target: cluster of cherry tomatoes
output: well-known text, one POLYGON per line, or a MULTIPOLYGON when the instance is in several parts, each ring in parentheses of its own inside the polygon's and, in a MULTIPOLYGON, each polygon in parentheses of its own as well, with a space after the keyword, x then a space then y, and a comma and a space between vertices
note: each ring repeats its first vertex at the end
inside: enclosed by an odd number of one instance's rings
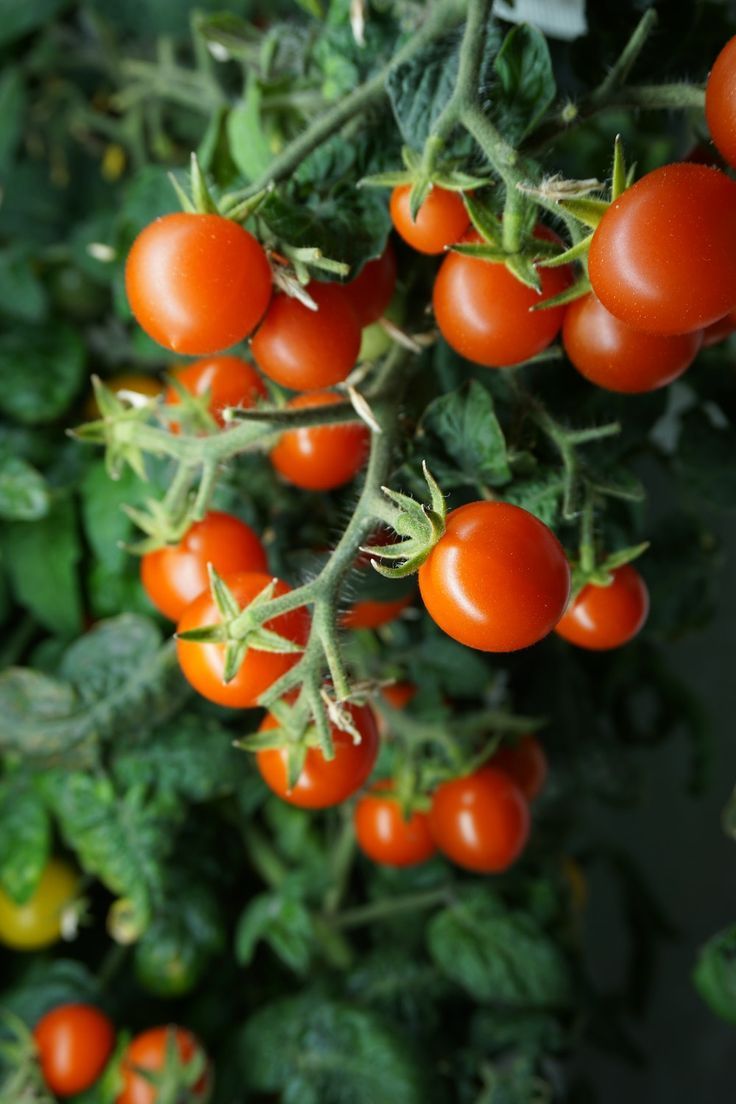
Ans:
MULTIPOLYGON (((43 1078, 49 1090, 62 1099, 74 1096, 91 1088, 101 1077, 113 1055, 116 1043, 116 1029, 109 1017, 95 1006, 84 1003, 61 1004, 43 1015, 34 1028, 33 1037, 43 1078)), ((154 1104, 160 1098, 156 1079, 175 1079, 179 1091, 175 1099, 195 1103, 207 1100, 210 1093, 212 1076, 201 1046, 193 1034, 182 1027, 171 1025, 151 1028, 135 1036, 125 1048, 119 1062, 119 1090, 115 1104, 154 1104), (188 1078, 186 1071, 188 1065, 194 1066, 195 1061, 203 1070, 188 1078)), ((174 1099, 170 1092, 166 1099, 174 1099)))

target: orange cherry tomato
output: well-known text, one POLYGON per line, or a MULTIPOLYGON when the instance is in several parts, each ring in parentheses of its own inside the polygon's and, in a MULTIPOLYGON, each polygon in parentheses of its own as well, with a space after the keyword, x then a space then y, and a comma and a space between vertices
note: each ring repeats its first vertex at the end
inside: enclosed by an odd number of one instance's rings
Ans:
POLYGON ((503 744, 491 759, 491 766, 509 775, 529 802, 535 799, 543 789, 548 771, 548 763, 544 749, 539 740, 533 735, 525 735, 516 744, 503 744))
MULTIPOLYGON (((179 368, 171 373, 190 394, 197 397, 209 395, 208 410, 221 428, 225 424, 222 415, 223 410, 228 407, 251 408, 259 399, 267 397, 267 390, 259 375, 251 365, 240 357, 229 356, 207 358, 179 368)), ((166 392, 165 401, 167 405, 179 405, 180 397, 170 385, 166 392)), ((179 427, 172 425, 172 431, 177 432, 179 427)))
POLYGON ((413 699, 416 695, 418 691, 417 685, 407 680, 402 680, 381 688, 382 695, 391 707, 398 710, 405 708, 413 699))
POLYGON ((300 391, 327 388, 345 379, 355 364, 361 341, 361 326, 344 287, 334 284, 311 282, 306 289, 319 308, 315 311, 285 294, 276 294, 251 344, 252 352, 261 371, 281 386, 300 391))
MULTIPOLYGON (((266 749, 256 752, 257 765, 263 779, 270 789, 286 802, 304 808, 326 808, 343 802, 362 786, 372 771, 379 749, 379 738, 374 714, 368 706, 345 705, 362 738, 357 744, 352 735, 331 725, 335 754, 331 760, 326 760, 320 748, 310 747, 307 751, 304 766, 294 787, 288 790, 287 749, 283 747, 266 749)), ((278 720, 269 712, 260 726, 260 732, 278 727, 278 720)))
POLYGON ((146 553, 141 560, 141 580, 151 602, 165 617, 177 622, 189 603, 209 587, 208 564, 221 576, 245 572, 266 572, 268 568, 266 554, 258 537, 245 522, 224 512, 210 511, 202 520, 193 524, 182 539, 176 544, 146 553))
POLYGON ((586 585, 572 602, 555 630, 559 636, 573 644, 591 650, 607 650, 616 648, 630 641, 642 628, 647 618, 649 607, 649 596, 646 584, 637 570, 632 565, 627 564, 612 571, 613 581, 607 586, 586 585))
POLYGON ((34 1030, 34 1038, 37 1046, 41 1068, 46 1085, 56 1096, 67 1097, 83 1092, 96 1082, 106 1065, 115 1044, 115 1029, 109 1018, 93 1005, 79 1003, 68 1003, 56 1007, 41 1017, 34 1030))
POLYGON ((359 799, 354 810, 354 827, 358 845, 365 855, 376 863, 396 867, 409 867, 425 862, 436 853, 436 846, 430 832, 428 818, 425 813, 414 811, 406 820, 397 801, 391 797, 392 783, 384 781, 378 783, 366 794, 359 799))
POLYGON ((270 267, 264 251, 256 239, 238 224, 216 214, 173 213, 156 219, 138 235, 128 256, 125 273, 126 292, 131 309, 139 324, 160 345, 182 354, 208 355, 230 347, 248 335, 263 317, 271 297, 272 283, 270 267))
POLYGON ((390 214, 395 229, 404 240, 417 251, 426 254, 438 254, 461 239, 471 221, 460 194, 434 185, 417 212, 416 221, 411 217, 410 198, 411 187, 407 184, 398 186, 393 189, 390 200, 390 214))
POLYGON ((414 595, 410 593, 393 600, 380 600, 368 599, 356 601, 341 617, 341 624, 343 628, 353 630, 378 628, 396 619, 412 602, 414 595))
MULTIPOLYGON (((165 1068, 170 1035, 173 1031, 177 1049, 182 1062, 189 1063, 202 1048, 195 1036, 184 1028, 172 1025, 152 1028, 136 1036, 131 1042, 125 1052, 121 1066, 122 1088, 116 1099, 116 1104, 158 1104, 159 1096, 157 1088, 138 1073, 137 1069, 147 1070, 154 1074, 162 1072, 165 1068)), ((188 1096, 181 1095, 182 1104, 199 1101, 203 1102, 208 1098, 211 1073, 207 1068, 200 1081, 192 1087, 188 1096)))
POLYGON ((419 571, 420 592, 428 612, 443 631, 465 645, 485 651, 506 652, 530 646, 548 634, 558 622, 568 601, 570 585, 570 570, 563 548, 549 528, 526 510, 507 503, 481 501, 460 507, 448 514, 445 532, 419 571))
MULTIPOLYGON (((202 643, 178 639, 177 653, 182 672, 193 687, 206 698, 224 706, 243 708, 255 706, 260 695, 299 660, 299 653, 275 653, 249 648, 235 677, 227 684, 223 679, 226 646, 221 643, 202 643)), ((220 615, 208 589, 202 593, 185 609, 177 628, 179 633, 220 623, 220 615)), ((259 573, 244 573, 223 577, 241 608, 249 604, 272 580, 271 576, 259 573)), ((304 609, 300 608, 266 622, 265 627, 298 644, 305 644, 308 632, 308 617, 304 609)), ((278 579, 273 596, 278 597, 292 589, 278 579)))
POLYGON ((443 783, 435 792, 429 816, 429 824, 432 835, 440 851, 453 862, 465 869, 480 873, 499 873, 507 869, 519 856, 527 841, 530 823, 528 805, 519 787, 505 772, 486 766, 472 774, 443 783))
MULTIPOLYGON (((350 423, 299 428, 283 432, 270 455, 273 466, 282 477, 294 485, 309 490, 329 490, 350 482, 364 465, 368 453, 370 437, 367 425, 357 420, 350 423)), ((343 399, 335 393, 320 391, 298 395, 287 404, 290 409, 339 403, 343 399)))
POLYGON ((376 321, 384 314, 390 303, 396 287, 397 271, 396 256, 390 240, 380 257, 367 262, 355 278, 343 286, 345 292, 358 318, 361 327, 365 327, 376 321))

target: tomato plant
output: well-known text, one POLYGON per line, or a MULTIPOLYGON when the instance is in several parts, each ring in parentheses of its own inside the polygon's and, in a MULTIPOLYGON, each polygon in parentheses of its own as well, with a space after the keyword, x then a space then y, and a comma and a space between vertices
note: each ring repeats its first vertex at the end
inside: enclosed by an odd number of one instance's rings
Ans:
POLYGON ((208 565, 212 566, 218 574, 225 575, 247 572, 264 573, 267 569, 267 557, 260 540, 249 526, 234 516, 218 511, 211 511, 200 521, 195 523, 178 543, 145 553, 141 560, 141 580, 149 598, 157 610, 173 621, 178 621, 189 604, 209 587, 208 565))
POLYGON ((69 1097, 85 1091, 97 1081, 111 1055, 115 1040, 115 1029, 109 1018, 94 1006, 83 1004, 65 1004, 58 1006, 40 1018, 34 1030, 34 1037, 38 1050, 44 1080, 49 1089, 59 1097, 69 1097))
POLYGON ((646 585, 639 572, 631 565, 625 565, 612 571, 612 581, 606 586, 587 584, 573 600, 555 630, 562 638, 580 647, 595 650, 606 650, 619 647, 628 642, 639 633, 646 621, 649 609, 649 597, 646 585))
POLYGON ((414 219, 412 215, 410 203, 410 185, 400 185, 392 191, 390 205, 391 217, 395 230, 413 249, 426 254, 441 254, 449 246, 460 240, 469 224, 469 217, 461 196, 440 187, 433 187, 422 203, 414 219))
POLYGON ((498 502, 475 502, 459 508, 448 515, 445 533, 418 572, 422 599, 430 615, 443 630, 461 643, 485 651, 512 651, 530 646, 551 632, 564 612, 570 589, 570 572, 563 548, 548 528, 530 513, 516 506, 498 502))
MULTIPOLYGON (((329 490, 349 482, 358 474, 366 459, 369 446, 369 434, 365 425, 357 421, 352 423, 301 428, 284 431, 269 456, 276 471, 290 483, 307 490, 329 490)), ((332 392, 309 392, 291 399, 288 405, 291 409, 334 404, 341 401, 340 396, 332 392)))
MULTIPOLYGON (((171 374, 178 384, 194 397, 207 397, 209 412, 221 428, 224 424, 223 411, 229 407, 249 408, 267 395, 266 388, 258 374, 247 361, 235 356, 220 356, 207 358, 174 370, 171 374)), ((181 401, 173 385, 166 389, 165 402, 169 405, 176 405, 181 401)), ((176 432, 179 427, 172 427, 176 432)))
POLYGON ((200 355, 214 353, 230 347, 248 335, 263 317, 271 296, 271 274, 265 254, 258 242, 239 225, 218 215, 181 213, 164 216, 147 226, 136 240, 128 256, 125 275, 128 300, 138 322, 155 341, 177 353, 200 355))
POLYGON ((632 328, 668 336, 692 332, 716 321, 731 309, 736 299, 736 184, 721 171, 707 166, 684 162, 667 165, 650 172, 625 191, 606 211, 592 238, 589 257, 590 282, 597 297, 607 310, 632 328))
POLYGON ((434 794, 429 815, 429 825, 432 836, 440 851, 453 862, 465 869, 485 874, 502 872, 515 862, 525 846, 529 832, 529 810, 521 790, 508 774, 492 767, 485 767, 472 774, 443 783, 434 794))

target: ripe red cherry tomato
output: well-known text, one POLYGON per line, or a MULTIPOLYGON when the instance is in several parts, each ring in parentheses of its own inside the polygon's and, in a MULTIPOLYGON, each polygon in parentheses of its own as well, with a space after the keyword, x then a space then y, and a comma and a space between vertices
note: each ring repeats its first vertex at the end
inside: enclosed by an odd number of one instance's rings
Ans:
POLYGON ((521 853, 528 839, 530 819, 527 802, 518 786, 505 772, 486 766, 474 773, 442 784, 435 792, 429 816, 430 831, 440 851, 460 867, 479 873, 498 873, 507 869, 521 853))
POLYGON ((89 1089, 100 1076, 112 1052, 115 1041, 115 1029, 110 1019, 95 1007, 81 1003, 71 1003, 58 1006, 40 1018, 33 1033, 45 1083, 56 1096, 69 1097, 89 1089))
POLYGON ((357 802, 354 812, 354 827, 358 845, 365 855, 377 863, 395 867, 413 866, 427 861, 437 850, 430 831, 427 814, 418 811, 412 812, 409 818, 405 820, 398 802, 389 795, 393 787, 391 783, 386 781, 378 783, 357 802))
POLYGON ((657 334, 680 334, 703 328, 726 314, 736 304, 736 183, 716 169, 694 163, 676 163, 652 171, 628 189, 608 208, 593 236, 589 254, 589 273, 593 291, 609 312, 633 328, 657 334))
MULTIPOLYGON (((370 707, 350 704, 346 708, 361 736, 361 743, 355 743, 351 734, 331 725, 335 754, 333 759, 327 761, 319 748, 309 748, 300 776, 291 791, 287 787, 287 748, 269 748, 256 753, 257 766, 265 782, 273 792, 288 803, 304 808, 326 808, 343 802, 360 788, 369 777, 378 754, 379 742, 375 717, 370 707)), ((270 712, 260 726, 260 731, 278 727, 278 721, 270 712)))
POLYGON ((192 526, 179 543, 146 553, 141 559, 141 579, 149 599, 158 610, 171 620, 178 621, 189 603, 209 587, 208 564, 212 564, 219 575, 228 575, 244 572, 266 572, 268 568, 266 555, 260 540, 248 525, 234 516, 218 511, 211 511, 203 519, 192 526))
MULTIPOLYGON (((364 464, 367 457, 370 437, 368 429, 363 422, 356 421, 351 423, 300 428, 284 431, 270 455, 273 466, 288 482, 307 490, 326 490, 336 488, 352 480, 364 464)), ((287 405, 291 408, 336 404, 343 400, 333 392, 308 392, 292 399, 287 405)))
MULTIPOLYGON (((299 660, 299 653, 275 653, 249 648, 237 675, 228 683, 224 683, 225 645, 220 643, 205 643, 177 640, 177 655, 183 673, 192 686, 206 698, 224 706, 242 708, 255 706, 260 695, 299 660)), ((187 606, 176 629, 178 633, 220 623, 220 616, 210 591, 206 590, 187 606)), ((271 576, 259 573, 243 573, 224 577, 225 582, 242 608, 248 605, 271 581, 271 576)), ((308 623, 306 612, 300 608, 266 622, 265 627, 299 644, 306 642, 308 623)), ((274 592, 274 598, 287 593, 291 588, 279 579, 274 592)))
POLYGON ((714 142, 719 152, 731 166, 736 166, 736 36, 728 41, 719 54, 709 75, 706 87, 705 110, 707 124, 714 142))
MULTIPOLYGON (((555 338, 562 324, 565 306, 532 311, 539 303, 562 292, 571 282, 567 266, 541 270, 542 295, 519 281, 504 265, 450 252, 442 262, 435 280, 433 295, 434 313, 441 333, 450 346, 467 359, 487 367, 501 367, 517 364, 543 351, 555 338)), ((535 229, 535 237, 553 241, 560 240, 544 226, 535 229)), ((480 236, 473 229, 465 237, 465 241, 481 241, 480 236)))
POLYGON ((404 240, 417 251, 426 254, 440 254, 446 247, 459 241, 469 224, 470 219, 460 194, 434 185, 417 212, 416 222, 412 218, 410 207, 410 185, 401 185, 394 188, 390 200, 390 214, 395 229, 404 240))
POLYGON ((705 328, 702 332, 702 341, 703 347, 710 347, 720 343, 730 336, 736 329, 736 308, 723 317, 705 328))
POLYGON ((306 289, 319 308, 315 312, 296 299, 283 294, 276 295, 251 343, 252 351, 258 365, 264 374, 282 386, 299 391, 327 388, 345 379, 356 362, 361 340, 361 329, 359 321, 344 288, 336 284, 311 282, 306 289))
POLYGON ((404 680, 382 687, 381 692, 385 699, 392 708, 399 710, 405 708, 417 694, 418 690, 417 686, 408 680, 404 680))
POLYGON ((382 316, 390 304, 396 287, 397 267, 395 253, 390 240, 380 257, 366 263, 358 275, 344 286, 344 290, 358 318, 361 327, 368 326, 382 316))
POLYGON ((344 612, 341 618, 342 627, 350 630, 367 629, 375 629, 396 619, 412 602, 414 596, 410 593, 393 600, 385 600, 365 599, 354 602, 348 610, 344 612))
POLYGON ((127 260, 125 278, 128 300, 138 323, 158 343, 178 353, 200 355, 215 353, 240 341, 252 331, 263 316, 270 300, 272 285, 270 268, 264 251, 255 238, 235 222, 214 214, 175 213, 158 218, 141 232, 133 244, 127 260))
POLYGON ((567 355, 580 373, 591 382, 608 390, 625 393, 647 392, 668 384, 682 374, 694 360, 702 341, 701 331, 672 335, 659 335, 637 331, 616 318, 591 294, 578 299, 568 307, 563 324, 563 342, 567 355))
POLYGON ((538 739, 532 735, 525 735, 516 744, 505 744, 496 752, 491 761, 493 767, 506 773, 517 785, 528 802, 536 798, 544 787, 548 771, 547 758, 544 749, 538 739))
POLYGON ((444 534, 419 570, 420 591, 427 610, 440 628, 462 644, 485 651, 506 652, 530 646, 548 634, 563 614, 569 596, 570 572, 564 550, 550 529, 526 510, 507 503, 483 501, 462 506, 448 515, 444 534))
MULTIPOLYGON (((165 1070, 170 1035, 173 1031, 178 1052, 183 1063, 191 1062, 201 1047, 195 1036, 184 1028, 173 1026, 152 1028, 136 1036, 131 1042, 125 1052, 121 1066, 122 1088, 116 1099, 116 1104, 158 1104, 159 1094, 156 1087, 135 1071, 137 1067, 155 1074, 165 1070)), ((191 1090, 191 1101, 205 1101, 209 1094, 210 1072, 207 1068, 201 1079, 191 1090)))
MULTIPOLYGON (((220 427, 224 426, 222 411, 228 407, 251 408, 259 399, 268 397, 266 387, 258 374, 251 365, 241 358, 233 356, 210 357, 177 369, 171 373, 185 390, 197 397, 209 395, 208 410, 220 427)), ((177 405, 181 400, 172 386, 166 390, 165 401, 167 405, 177 405)), ((172 430, 178 433, 178 426, 171 426, 172 430)))
POLYGON ((639 573, 632 565, 628 564, 612 571, 613 580, 609 586, 586 585, 571 604, 555 630, 562 638, 578 646, 592 650, 606 650, 616 648, 630 641, 642 628, 647 618, 649 607, 648 588, 639 573))

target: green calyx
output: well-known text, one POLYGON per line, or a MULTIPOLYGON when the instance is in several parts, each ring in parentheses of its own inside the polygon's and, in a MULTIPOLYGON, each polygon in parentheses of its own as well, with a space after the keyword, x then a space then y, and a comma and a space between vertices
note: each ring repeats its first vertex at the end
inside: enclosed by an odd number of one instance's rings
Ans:
POLYGON ((207 1074, 207 1060, 202 1050, 198 1046, 190 1058, 184 1058, 180 1051, 175 1029, 169 1028, 167 1032, 164 1066, 159 1070, 153 1070, 131 1064, 130 1067, 139 1078, 151 1086, 156 1100, 160 1104, 188 1104, 195 1101, 204 1104, 210 1098, 209 1085, 205 1088, 204 1095, 199 1083, 207 1074))
POLYGON ((438 186, 445 190, 463 193, 489 185, 490 181, 487 176, 478 176, 462 171, 455 160, 439 161, 442 143, 438 142, 435 149, 425 150, 423 155, 405 146, 402 150, 402 159, 404 163, 404 169, 371 175, 363 178, 358 186, 385 187, 394 187, 406 185, 411 186, 410 207, 412 218, 416 219, 419 210, 433 187, 438 186))
POLYGON ((111 479, 118 480, 127 464, 141 480, 147 481, 143 451, 136 442, 138 427, 149 421, 152 411, 158 403, 157 399, 142 396, 136 393, 123 391, 116 393, 104 385, 97 375, 93 375, 91 379, 97 404, 101 415, 98 419, 68 431, 69 435, 83 443, 104 445, 106 450, 106 468, 111 479))
POLYGON ((418 571, 445 532, 446 504, 442 491, 423 461, 422 469, 430 494, 430 505, 425 505, 402 493, 383 487, 382 492, 394 506, 384 518, 402 540, 392 545, 376 547, 363 547, 362 551, 371 556, 371 566, 378 572, 388 578, 404 578, 418 571), (380 560, 401 561, 394 566, 386 566, 380 560))

